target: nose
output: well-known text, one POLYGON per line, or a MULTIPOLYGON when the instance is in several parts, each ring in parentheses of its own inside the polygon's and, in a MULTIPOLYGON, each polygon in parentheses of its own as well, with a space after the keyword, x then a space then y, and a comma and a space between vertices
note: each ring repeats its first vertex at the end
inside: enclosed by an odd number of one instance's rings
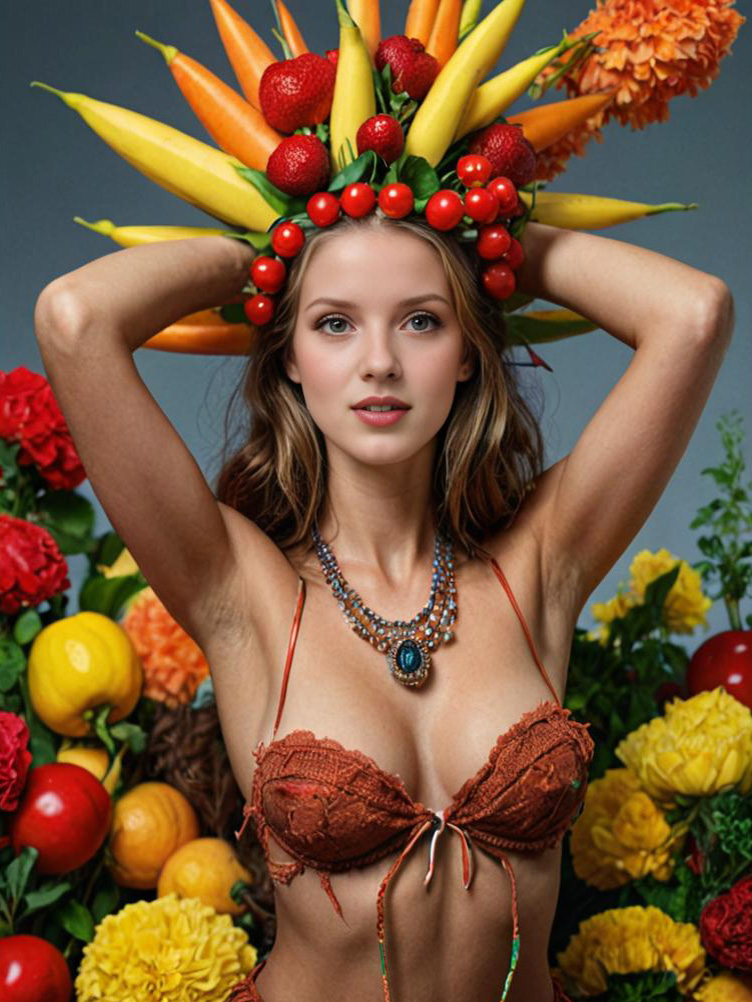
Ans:
POLYGON ((367 331, 362 337, 361 343, 363 347, 360 363, 360 372, 361 378, 371 377, 376 380, 386 378, 398 378, 401 374, 401 365, 397 351, 396 338, 391 330, 378 328, 367 331))

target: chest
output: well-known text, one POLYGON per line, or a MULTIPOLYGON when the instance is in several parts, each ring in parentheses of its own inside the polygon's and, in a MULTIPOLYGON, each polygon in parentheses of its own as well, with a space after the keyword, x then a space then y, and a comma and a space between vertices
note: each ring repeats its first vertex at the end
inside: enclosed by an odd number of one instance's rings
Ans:
MULTIPOLYGON (((277 738, 301 728, 368 756, 383 770, 400 778, 411 798, 433 807, 446 805, 465 782, 485 764, 498 738, 514 728, 526 713, 554 697, 535 659, 533 645, 558 696, 562 698, 574 623, 546 602, 534 569, 510 560, 506 576, 518 609, 486 563, 467 564, 457 571, 458 612, 453 639, 432 652, 428 681, 419 690, 402 686, 390 675, 385 656, 350 629, 325 583, 308 579, 294 646, 290 642, 296 608, 270 609, 268 634, 209 654, 223 734, 235 776, 244 795, 250 798, 254 765, 253 750, 261 740, 269 744, 278 711, 282 705, 277 738), (293 649, 286 691, 282 694, 285 661, 293 649)), ((383 607, 370 605, 387 618, 410 618, 415 609, 391 610, 386 599, 383 607)))

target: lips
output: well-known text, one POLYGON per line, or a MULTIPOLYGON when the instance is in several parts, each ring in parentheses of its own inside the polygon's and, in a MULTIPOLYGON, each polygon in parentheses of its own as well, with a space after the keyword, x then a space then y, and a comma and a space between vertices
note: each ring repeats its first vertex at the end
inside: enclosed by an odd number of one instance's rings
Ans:
POLYGON ((398 398, 391 396, 379 397, 375 396, 371 396, 363 399, 354 405, 352 409, 362 409, 372 405, 375 406, 390 406, 399 409, 410 409, 410 406, 398 398))

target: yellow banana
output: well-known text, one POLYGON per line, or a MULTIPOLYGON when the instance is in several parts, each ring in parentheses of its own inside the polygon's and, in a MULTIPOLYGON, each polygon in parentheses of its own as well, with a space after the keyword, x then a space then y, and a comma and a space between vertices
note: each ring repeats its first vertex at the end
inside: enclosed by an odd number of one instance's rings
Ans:
POLYGON ((136 112, 75 93, 66 93, 35 81, 31 86, 39 86, 59 96, 67 106, 78 112, 87 124, 120 156, 155 183, 206 212, 228 223, 252 230, 265 231, 279 214, 266 202, 256 188, 238 175, 234 165, 243 166, 238 160, 165 124, 136 112))
POLYGON ((432 166, 436 166, 452 141, 469 102, 476 88, 502 53, 524 5, 525 0, 502 0, 465 38, 441 70, 417 111, 407 134, 405 150, 408 154, 424 157, 432 166))
POLYGON ((206 236, 224 235, 228 232, 220 229, 178 226, 118 226, 110 220, 103 219, 90 223, 77 216, 73 220, 86 228, 111 238, 116 243, 123 247, 130 247, 150 243, 206 236))
POLYGON ((478 87, 471 97, 452 141, 487 125, 500 115, 519 97, 524 94, 528 87, 538 75, 552 60, 556 58, 569 43, 565 39, 557 45, 549 47, 541 53, 533 55, 522 61, 478 87))
MULTIPOLYGON (((532 221, 554 226, 576 230, 586 230, 604 228, 662 212, 693 209, 698 207, 696 203, 686 204, 671 202, 656 205, 584 194, 538 191, 536 195, 536 204, 530 217, 532 221)), ((532 193, 519 189, 518 194, 527 207, 532 204, 532 193)))
POLYGON ((341 0, 336 0, 340 31, 339 52, 332 105, 330 115, 330 145, 332 170, 334 174, 358 157, 356 139, 357 130, 365 120, 376 114, 376 103, 372 66, 369 54, 358 27, 345 9, 341 0))
POLYGON ((579 314, 566 308, 537 310, 513 313, 505 318, 506 332, 509 342, 515 344, 522 343, 545 344, 598 330, 597 325, 579 314))

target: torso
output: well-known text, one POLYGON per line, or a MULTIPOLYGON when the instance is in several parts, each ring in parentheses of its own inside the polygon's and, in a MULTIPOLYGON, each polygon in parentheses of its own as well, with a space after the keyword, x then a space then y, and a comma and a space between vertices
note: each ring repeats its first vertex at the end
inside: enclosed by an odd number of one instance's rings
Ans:
MULTIPOLYGON (((383 655, 349 629, 312 554, 288 568, 290 575, 264 590, 264 568, 248 568, 268 599, 265 635, 217 637, 203 647, 212 669, 223 736, 235 776, 245 798, 251 799, 255 745, 271 739, 300 575, 306 581, 306 598, 277 739, 302 727, 371 756, 383 770, 401 776, 411 797, 439 811, 486 760, 495 740, 529 710, 552 695, 535 663, 509 599, 486 561, 455 556, 459 608, 454 639, 434 652, 430 680, 419 690, 408 690, 391 679, 383 655)), ((390 888, 390 975, 396 1002, 451 998, 457 1002, 495 1001, 506 970, 511 924, 509 886, 496 860, 475 852, 476 875, 469 893, 462 888, 460 851, 448 839, 437 847, 436 872, 429 892, 424 891, 425 850, 408 858, 390 888)), ((335 916, 314 872, 309 869, 287 886, 276 886, 277 940, 256 985, 266 1002, 315 1002, 327 996, 335 976, 339 994, 371 1002, 383 1002, 375 928, 375 902, 379 884, 390 859, 336 875, 336 891, 348 925, 335 916)), ((498 538, 485 543, 507 576, 559 699, 563 699, 571 642, 579 610, 574 602, 546 594, 537 539, 520 517, 498 538)), ((532 855, 510 853, 518 881, 522 950, 508 1002, 549 1001, 548 942, 558 894, 561 847, 532 855)), ((387 619, 410 618, 425 603, 428 587, 410 597, 382 595, 359 580, 358 589, 366 603, 387 619)), ((293 859, 273 842, 275 860, 293 859)))

